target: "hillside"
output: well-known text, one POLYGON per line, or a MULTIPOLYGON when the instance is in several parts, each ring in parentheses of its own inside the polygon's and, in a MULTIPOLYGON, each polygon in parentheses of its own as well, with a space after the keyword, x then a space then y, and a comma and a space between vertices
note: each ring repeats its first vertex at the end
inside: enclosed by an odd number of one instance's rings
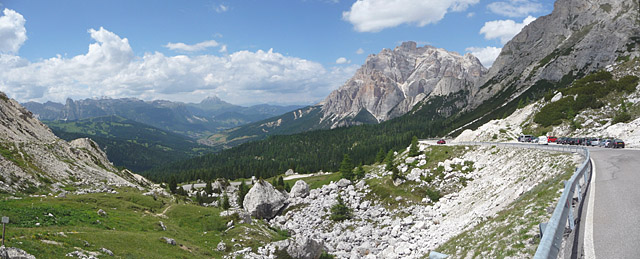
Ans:
POLYGON ((4 93, 0 93, 0 191, 9 193, 22 192, 34 193, 47 192, 56 192, 67 186, 101 186, 105 185, 139 187, 144 182, 139 182, 140 178, 128 171, 120 171, 111 164, 102 150, 92 141, 88 139, 78 139, 68 142, 58 138, 43 124, 39 121, 28 111, 13 100, 8 98, 4 93))
POLYGON ((205 138, 214 133, 233 127, 275 116, 297 108, 296 106, 255 105, 248 108, 227 103, 216 97, 209 97, 198 103, 184 103, 159 100, 148 102, 133 98, 112 99, 108 98, 98 99, 69 100, 64 104, 50 102, 44 103, 29 102, 24 104, 26 108, 34 113, 39 119, 49 121, 71 121, 115 115, 131 120, 195 139, 205 138))
POLYGON ((205 154, 214 151, 212 148, 196 143, 196 141, 175 133, 169 132, 117 116, 106 116, 67 122, 61 121, 44 121, 58 137, 68 141, 79 138, 90 138, 98 144, 115 166, 125 167, 136 172, 141 172, 160 165, 205 154))

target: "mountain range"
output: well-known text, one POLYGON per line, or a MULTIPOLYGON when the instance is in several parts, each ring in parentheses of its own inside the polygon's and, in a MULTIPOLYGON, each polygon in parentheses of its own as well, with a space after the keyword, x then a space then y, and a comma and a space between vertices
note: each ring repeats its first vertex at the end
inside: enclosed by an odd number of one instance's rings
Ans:
POLYGON ((245 125, 216 134, 209 138, 210 145, 229 147, 252 140, 261 139, 269 135, 284 134, 292 134, 311 130, 328 129, 364 124, 375 124, 404 115, 422 100, 429 97, 444 96, 458 92, 471 92, 474 85, 488 70, 471 54, 462 55, 431 46, 417 47, 416 42, 405 42, 393 49, 384 49, 378 54, 369 56, 362 67, 341 87, 331 93, 319 104, 299 109, 276 117, 245 125))
POLYGON ((195 139, 204 138, 222 130, 282 114, 300 106, 278 106, 265 104, 246 107, 230 104, 216 97, 209 97, 198 103, 185 103, 160 100, 152 101, 145 101, 133 98, 113 99, 109 98, 76 100, 68 99, 65 104, 50 102, 43 103, 29 102, 22 104, 38 118, 45 121, 72 121, 113 115, 118 116, 195 139))
POLYGON ((343 86, 329 95, 324 102, 276 117, 236 128, 214 135, 210 140, 217 145, 261 139, 271 135, 282 135, 310 131, 288 136, 273 136, 229 150, 181 162, 148 172, 147 176, 160 178, 180 173, 183 180, 198 179, 192 177, 218 177, 223 170, 225 176, 245 177, 249 174, 267 176, 295 167, 301 172, 314 172, 318 170, 336 170, 344 154, 349 154, 356 164, 373 162, 370 156, 378 151, 402 148, 415 136, 422 138, 459 134, 463 129, 474 129, 491 120, 508 116, 519 107, 568 86, 576 79, 603 69, 613 64, 639 58, 640 32, 637 2, 614 0, 580 1, 558 0, 552 13, 533 21, 505 45, 493 66, 487 72, 471 55, 463 56, 430 47, 415 48, 413 43, 405 43, 392 51, 384 49, 380 54, 370 56, 360 70, 343 86), (410 53, 434 53, 433 64, 433 70, 443 69, 443 59, 451 60, 450 70, 460 73, 421 73, 430 65, 406 60, 410 53), (438 82, 429 87, 419 82, 429 81, 423 76, 435 74, 438 82), (414 91, 415 97, 400 89, 419 89, 425 91, 421 100, 419 91, 414 91), (376 125, 363 125, 346 128, 338 127, 364 123, 380 123, 376 125), (402 92, 402 98, 389 98, 402 92), (393 111, 407 111, 403 116, 393 111), (385 100, 389 105, 374 101, 385 100), (331 128, 335 130, 308 131, 331 128), (372 83, 364 83, 368 76, 372 83), (401 103, 410 104, 403 108, 401 103))

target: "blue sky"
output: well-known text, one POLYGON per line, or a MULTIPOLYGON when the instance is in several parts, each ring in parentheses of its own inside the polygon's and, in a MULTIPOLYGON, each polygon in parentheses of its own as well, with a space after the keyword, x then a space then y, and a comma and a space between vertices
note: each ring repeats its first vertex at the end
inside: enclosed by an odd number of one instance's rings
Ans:
POLYGON ((473 52, 489 67, 501 47, 527 23, 552 11, 553 0, 513 0, 491 1, 469 0, 309 0, 185 1, 94 1, 80 0, 52 1, 26 0, 0 1, 0 69, 0 90, 20 101, 63 101, 67 98, 117 97, 134 97, 147 100, 164 99, 176 101, 197 102, 206 97, 216 95, 229 102, 244 105, 260 103, 293 104, 310 104, 320 101, 331 91, 341 86, 365 60, 368 54, 374 54, 385 48, 393 48, 404 41, 414 41, 462 53, 473 52))

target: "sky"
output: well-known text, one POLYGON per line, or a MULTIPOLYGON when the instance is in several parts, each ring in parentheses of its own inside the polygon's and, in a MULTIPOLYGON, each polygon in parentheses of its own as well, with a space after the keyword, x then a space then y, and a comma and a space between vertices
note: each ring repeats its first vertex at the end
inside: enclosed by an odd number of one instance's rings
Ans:
POLYGON ((348 80, 365 61, 368 55, 378 53, 384 48, 392 49, 405 41, 415 41, 420 46, 429 45, 460 53, 473 53, 487 67, 491 66, 503 46, 527 24, 553 10, 553 0, 265 0, 197 1, 114 0, 104 1, 82 0, 0 0, 0 91, 21 102, 34 101, 63 102, 67 99, 136 97, 145 100, 165 100, 197 103, 209 96, 216 96, 230 103, 245 105, 264 103, 285 105, 317 103, 348 80))

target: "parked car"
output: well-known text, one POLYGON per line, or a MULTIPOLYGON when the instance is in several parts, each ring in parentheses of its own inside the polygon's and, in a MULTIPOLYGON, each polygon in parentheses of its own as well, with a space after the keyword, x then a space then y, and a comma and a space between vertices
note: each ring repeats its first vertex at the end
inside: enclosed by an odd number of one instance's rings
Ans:
POLYGON ((536 143, 540 145, 548 145, 549 141, 548 143, 548 138, 545 136, 539 136, 536 143))
POLYGON ((518 141, 521 142, 531 142, 533 138, 533 136, 531 135, 522 135, 518 137, 518 141))
POLYGON ((446 141, 443 139, 441 139, 437 141, 437 144, 446 144, 446 141))
POLYGON ((534 143, 538 143, 539 140, 538 137, 533 137, 535 138, 532 138, 530 142, 534 143))
POLYGON ((558 139, 557 137, 553 136, 548 136, 547 138, 548 142, 552 143, 556 143, 558 139))
POLYGON ((605 142, 605 143, 604 147, 606 148, 610 148, 612 147, 613 139, 607 139, 605 142))
POLYGON ((590 140, 590 146, 598 146, 600 141, 602 140, 598 138, 593 138, 591 139, 590 140))
POLYGON ((625 143, 621 140, 619 139, 617 139, 612 142, 612 147, 615 148, 623 148, 625 147, 625 143))
POLYGON ((603 147, 604 149, 607 139, 605 138, 601 139, 600 140, 598 146, 601 147, 603 147))

